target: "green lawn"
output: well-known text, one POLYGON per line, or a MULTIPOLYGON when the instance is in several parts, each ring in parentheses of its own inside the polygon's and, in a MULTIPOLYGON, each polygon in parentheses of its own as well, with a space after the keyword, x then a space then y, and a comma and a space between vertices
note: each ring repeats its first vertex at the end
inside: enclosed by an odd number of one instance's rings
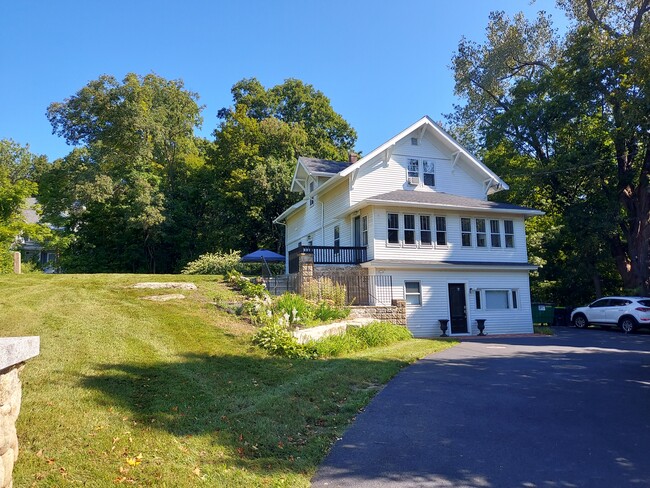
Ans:
POLYGON ((73 485, 98 487, 119 484, 163 487, 202 486, 306 486, 329 447, 382 385, 408 363, 454 344, 446 341, 412 340, 331 360, 289 360, 270 357, 249 344, 253 328, 245 322, 220 311, 209 302, 228 299, 232 292, 216 277, 119 275, 0 275, 0 330, 2 336, 40 335, 41 355, 29 361, 23 373, 23 402, 18 428, 21 453, 14 472, 14 487, 73 485), (159 303, 139 299, 143 296, 179 292, 175 290, 133 290, 127 286, 142 281, 195 281, 200 290, 187 293, 187 300, 159 303))

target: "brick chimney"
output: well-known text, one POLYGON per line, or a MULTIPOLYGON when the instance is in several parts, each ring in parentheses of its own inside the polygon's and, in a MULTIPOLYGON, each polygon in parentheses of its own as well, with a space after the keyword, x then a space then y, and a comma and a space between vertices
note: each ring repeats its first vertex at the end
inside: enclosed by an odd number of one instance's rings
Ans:
POLYGON ((359 158, 359 155, 356 153, 352 151, 349 151, 348 156, 349 154, 349 163, 353 164, 357 162, 359 158))

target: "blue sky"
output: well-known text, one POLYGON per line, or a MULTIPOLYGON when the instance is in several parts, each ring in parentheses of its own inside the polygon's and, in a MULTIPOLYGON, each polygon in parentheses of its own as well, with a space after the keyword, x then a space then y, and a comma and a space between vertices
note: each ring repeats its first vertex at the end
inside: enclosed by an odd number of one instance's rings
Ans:
POLYGON ((329 97, 333 106, 358 132, 357 149, 367 153, 424 115, 440 121, 456 101, 453 92, 453 75, 448 64, 461 36, 482 42, 490 10, 503 10, 510 14, 523 10, 530 18, 540 9, 551 13, 557 24, 565 25, 563 14, 555 9, 553 0, 537 0, 531 5, 528 0, 404 0, 391 2, 379 0, 250 0, 246 2, 197 0, 113 0, 104 2, 89 0, 4 0, 0 6, 0 139, 10 138, 21 144, 29 144, 33 152, 47 155, 51 160, 66 155, 71 148, 53 134, 44 112, 50 103, 63 100, 103 73, 122 79, 128 71, 144 75, 151 72, 170 79, 184 79, 186 88, 199 93, 204 108, 204 124, 199 134, 208 137, 217 125, 216 111, 231 104, 230 87, 241 78, 257 77, 267 88, 295 77, 309 83, 329 97))

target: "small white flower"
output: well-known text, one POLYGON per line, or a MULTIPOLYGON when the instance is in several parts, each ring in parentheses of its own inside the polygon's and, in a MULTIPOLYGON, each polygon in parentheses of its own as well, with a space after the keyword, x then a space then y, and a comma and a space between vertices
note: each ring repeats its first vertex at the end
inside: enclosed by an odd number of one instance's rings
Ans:
POLYGON ((271 318, 272 314, 271 310, 267 310, 267 311, 266 313, 269 318, 270 316, 271 318))

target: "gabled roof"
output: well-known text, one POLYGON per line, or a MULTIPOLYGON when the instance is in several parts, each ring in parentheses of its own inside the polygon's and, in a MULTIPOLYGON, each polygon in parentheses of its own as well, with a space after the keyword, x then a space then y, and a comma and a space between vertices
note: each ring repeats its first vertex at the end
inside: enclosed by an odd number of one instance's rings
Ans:
POLYGON ((312 174, 330 175, 331 176, 343 170, 351 164, 348 162, 334 161, 330 160, 304 157, 299 157, 298 161, 312 174))
POLYGON ((424 206, 436 208, 448 208, 474 210, 494 210, 503 211, 509 213, 521 213, 535 215, 544 215, 541 211, 531 208, 508 203, 488 201, 439 192, 411 191, 405 190, 398 190, 378 195, 365 200, 365 204, 387 204, 410 205, 424 206))

